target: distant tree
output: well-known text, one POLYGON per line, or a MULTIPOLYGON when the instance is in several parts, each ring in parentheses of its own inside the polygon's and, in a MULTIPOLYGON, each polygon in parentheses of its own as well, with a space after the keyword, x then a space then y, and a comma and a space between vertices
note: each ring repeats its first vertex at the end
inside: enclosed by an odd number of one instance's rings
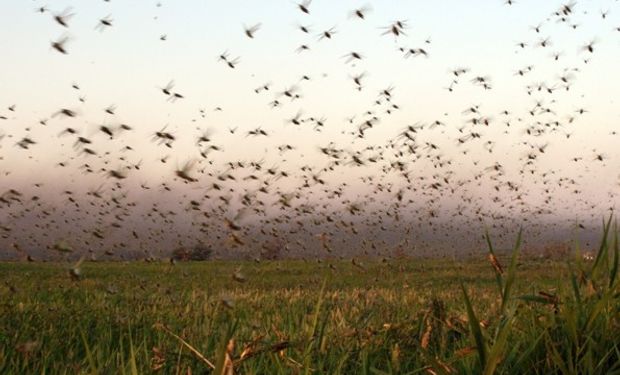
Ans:
POLYGON ((204 244, 196 244, 190 252, 190 260, 195 261, 205 261, 210 259, 212 255, 213 251, 212 248, 204 244))
POLYGON ((172 252, 172 259, 179 261, 205 261, 210 259, 213 253, 212 248, 200 243, 189 249, 184 247, 180 247, 176 249, 172 252))
POLYGON ((172 259, 179 261, 186 261, 190 260, 190 253, 188 249, 184 247, 180 247, 173 250, 172 255, 172 259))
POLYGON ((268 260, 275 260, 280 259, 282 254, 286 249, 286 243, 281 240, 273 240, 265 242, 262 246, 261 253, 261 258, 268 260))

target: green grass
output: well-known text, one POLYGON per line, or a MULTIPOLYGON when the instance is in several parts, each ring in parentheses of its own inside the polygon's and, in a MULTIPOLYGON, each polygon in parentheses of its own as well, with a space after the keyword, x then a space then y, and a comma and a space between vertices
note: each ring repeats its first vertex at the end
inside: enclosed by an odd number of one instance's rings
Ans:
POLYGON ((617 233, 607 221, 599 254, 593 262, 583 262, 578 252, 567 262, 527 259, 519 256, 518 242, 512 254, 496 255, 489 240, 489 260, 418 259, 356 262, 330 261, 309 263, 300 261, 177 263, 82 263, 80 280, 70 278, 69 265, 56 263, 0 263, 0 374, 137 374, 158 372, 169 374, 205 373, 226 374, 413 374, 484 373, 597 374, 620 373, 620 292, 617 233), (240 283, 231 276, 240 268, 247 281, 240 283), (503 268, 491 266, 496 258, 503 268))

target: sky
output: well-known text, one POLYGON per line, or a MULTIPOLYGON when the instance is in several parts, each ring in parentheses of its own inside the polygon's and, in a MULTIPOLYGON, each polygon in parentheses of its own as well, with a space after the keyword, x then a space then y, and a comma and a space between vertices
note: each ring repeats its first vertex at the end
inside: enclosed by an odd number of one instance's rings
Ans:
MULTIPOLYGON (((303 230, 278 239, 287 244, 308 241, 327 232, 349 249, 348 241, 380 242, 386 249, 403 242, 452 248, 456 237, 478 238, 484 226, 497 226, 508 234, 529 221, 551 223, 548 231, 534 225, 531 232, 566 236, 577 223, 592 231, 615 208, 620 181, 617 105, 620 55, 620 10, 616 1, 456 1, 311 1, 306 15, 295 1, 131 1, 113 0, 84 3, 73 1, 5 1, 0 4, 0 20, 7 30, 0 37, 3 56, 0 77, 0 192, 7 202, 0 205, 0 224, 7 228, 0 243, 12 257, 30 251, 45 257, 58 242, 73 241, 93 254, 110 247, 164 254, 168 247, 209 240, 234 252, 253 253, 252 246, 229 241, 297 221, 321 221, 321 226, 300 225, 303 230), (354 234, 325 220, 330 214, 359 226, 387 227, 387 233, 354 234), (182 98, 175 100, 161 91, 170 81, 182 98), (66 55, 52 48, 51 43, 66 36, 66 55), (84 245, 75 235, 106 232, 84 245), (148 222, 154 206, 172 214, 148 222), (455 217, 464 222, 454 237, 435 234, 451 232, 455 217), (246 225, 237 230, 221 223, 239 217, 246 225), (169 146, 154 136, 159 130, 175 137, 169 146), (393 223, 396 213, 417 226, 415 237, 407 223, 393 223), (132 129, 107 136, 100 128, 118 129, 123 123, 132 129), (186 180, 176 174, 187 163, 193 165, 186 180), (217 240, 201 238, 200 227, 216 234, 217 240), (75 118, 57 115, 62 108, 76 112, 75 118), (243 195, 255 196, 260 203, 244 204, 243 195), (299 97, 293 100, 282 93, 293 88, 299 97), (398 35, 390 32, 396 21, 403 22, 398 35), (233 69, 219 57, 225 53, 228 61, 238 59, 233 69), (66 13, 67 28, 53 18, 66 13), (251 39, 243 29, 259 24, 251 39), (337 150, 330 157, 320 151, 321 146, 337 150), (19 145, 25 138, 37 142, 25 148, 19 145), (79 135, 91 142, 87 145, 74 143, 79 135), (114 179, 111 170, 121 171, 126 178, 114 179), (247 134, 257 129, 265 131, 268 136, 247 134), (290 207, 280 202, 292 194, 290 207), (363 57, 349 62, 352 51, 363 57), (474 81, 483 76, 488 88, 474 81), (251 162, 258 162, 263 168, 252 170, 251 162), (360 212, 350 209, 352 204, 364 207, 360 212), (364 8, 363 20, 353 13, 364 8), (204 134, 209 140, 198 144, 197 139, 204 134), (352 78, 364 74, 359 86, 352 78), (330 29, 332 38, 320 37, 330 29), (193 211, 191 200, 201 204, 193 211), (131 236, 137 230, 149 235, 131 236)), ((296 254, 332 255, 297 244, 296 254)))

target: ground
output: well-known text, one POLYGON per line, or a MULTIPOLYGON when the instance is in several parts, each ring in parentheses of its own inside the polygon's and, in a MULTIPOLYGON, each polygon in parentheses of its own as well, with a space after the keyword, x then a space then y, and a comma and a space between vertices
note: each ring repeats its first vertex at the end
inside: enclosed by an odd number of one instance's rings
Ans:
POLYGON ((603 373, 619 365, 620 305, 617 281, 614 293, 605 294, 607 281, 593 281, 594 295, 583 282, 582 307, 574 302, 569 266, 574 262, 523 258, 515 261, 515 281, 504 307, 498 285, 510 283, 509 256, 499 258, 504 267, 500 274, 487 259, 403 259, 350 261, 184 262, 81 263, 78 274, 71 271, 71 263, 0 263, 0 373, 167 373, 283 374, 312 373, 347 374, 424 373, 478 373, 490 366, 499 373, 520 373, 527 365, 541 373, 589 371, 603 373), (469 296, 473 314, 469 315, 465 296, 469 296), (560 345, 554 354, 549 345, 560 345), (589 315, 600 304, 598 314, 589 315))

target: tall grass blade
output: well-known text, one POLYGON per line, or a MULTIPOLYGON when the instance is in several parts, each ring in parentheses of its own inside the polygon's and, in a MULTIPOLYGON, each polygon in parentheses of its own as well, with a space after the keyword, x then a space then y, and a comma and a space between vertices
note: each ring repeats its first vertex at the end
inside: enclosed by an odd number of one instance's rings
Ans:
POLYGON ((493 268, 495 273, 496 283, 500 294, 503 299, 503 284, 502 273, 503 271, 495 253, 492 244, 488 230, 485 233, 485 237, 487 244, 489 252, 489 259, 493 268))
POLYGON ((503 321, 496 337, 495 341, 493 345, 490 349, 488 353, 488 358, 484 368, 483 375, 489 375, 494 374, 497 367, 501 361, 507 345, 508 338, 513 321, 513 317, 509 317, 503 321))
POLYGON ((83 330, 80 327, 80 333, 85 349, 87 357, 87 358, 91 372, 89 373, 94 374, 98 374, 100 373, 98 369, 98 367, 89 346, 85 335, 83 330))
POLYGON ((474 312, 468 295, 465 286, 461 282, 461 288, 464 296, 466 307, 469 325, 473 336, 475 341, 481 368, 484 369, 487 363, 487 347, 480 327, 480 323, 476 316, 474 312))
POLYGON ((616 223, 614 226, 613 253, 613 261, 609 279, 609 286, 608 284, 609 289, 613 289, 614 287, 617 276, 620 258, 620 254, 618 238, 618 229, 616 223))
POLYGON ((512 257, 504 287, 502 295, 502 300, 501 311, 502 315, 505 311, 509 299, 512 286, 516 277, 517 260, 521 244, 522 234, 522 230, 519 230, 517 240, 514 248, 512 252, 512 257))
POLYGON ((607 255, 609 230, 611 226, 612 215, 610 216, 606 223, 604 221, 603 224, 604 226, 602 240, 596 257, 593 265, 590 272, 590 277, 594 277, 596 272, 601 265, 603 261, 607 261, 607 255))

